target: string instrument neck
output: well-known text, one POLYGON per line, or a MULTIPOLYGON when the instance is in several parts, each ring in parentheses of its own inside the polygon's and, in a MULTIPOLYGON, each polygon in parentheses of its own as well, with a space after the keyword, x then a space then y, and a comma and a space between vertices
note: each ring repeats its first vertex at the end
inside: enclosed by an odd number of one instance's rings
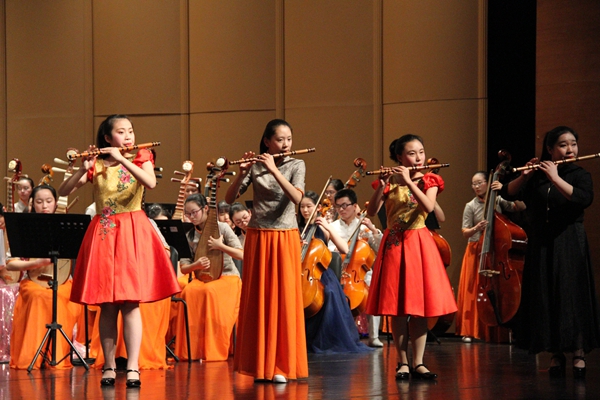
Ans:
POLYGON ((183 162, 182 168, 184 172, 175 171, 174 173, 177 175, 183 175, 182 179, 172 178, 171 181, 174 182, 180 182, 180 185, 174 213, 172 218, 175 220, 183 220, 184 214, 184 207, 186 196, 186 188, 191 184, 196 184, 190 182, 193 171, 194 163, 191 161, 187 160, 183 162))
POLYGON ((303 262, 306 256, 310 243, 312 240, 317 230, 317 224, 313 223, 314 224, 310 224, 306 233, 302 238, 304 243, 303 243, 301 255, 301 261, 303 262))

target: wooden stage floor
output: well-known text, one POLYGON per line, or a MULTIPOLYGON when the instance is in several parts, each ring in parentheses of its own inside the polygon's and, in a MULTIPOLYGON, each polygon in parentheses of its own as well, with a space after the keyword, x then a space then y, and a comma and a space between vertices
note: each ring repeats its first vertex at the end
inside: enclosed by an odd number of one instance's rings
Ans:
POLYGON ((549 378, 547 370, 549 355, 533 356, 508 344, 489 344, 481 342, 465 344, 455 337, 443 337, 440 344, 428 343, 425 362, 430 369, 440 375, 436 382, 415 381, 395 381, 396 350, 384 340, 385 347, 367 354, 309 355, 309 378, 284 384, 254 383, 252 378, 232 372, 232 359, 226 362, 198 363, 178 363, 168 370, 141 371, 141 389, 125 389, 125 372, 119 372, 115 388, 100 388, 101 371, 93 368, 87 373, 83 367, 76 367, 71 370, 35 370, 30 374, 23 370, 11 370, 7 364, 0 364, 0 399, 125 399, 129 400, 178 399, 382 399, 392 398, 423 399, 545 399, 600 398, 600 363, 596 351, 587 356, 587 378, 574 380, 570 366, 563 378, 549 378))

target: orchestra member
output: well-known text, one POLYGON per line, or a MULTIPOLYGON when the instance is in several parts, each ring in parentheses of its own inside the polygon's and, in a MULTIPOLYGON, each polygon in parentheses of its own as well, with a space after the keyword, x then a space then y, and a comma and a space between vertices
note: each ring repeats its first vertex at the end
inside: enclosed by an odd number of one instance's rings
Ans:
MULTIPOLYGON (((553 354, 549 369, 551 375, 563 374, 566 367, 566 352, 573 352, 572 365, 574 377, 585 377, 586 367, 584 355, 600 345, 600 323, 588 243, 583 223, 584 211, 593 202, 593 189, 591 174, 575 163, 565 163, 558 165, 553 162, 575 158, 578 154, 578 134, 570 127, 558 126, 545 134, 539 168, 523 170, 520 176, 505 186, 507 194, 524 200, 529 223, 527 250, 523 274, 521 303, 516 318, 515 329, 517 345, 535 354, 545 351, 553 354)), ((539 160, 533 159, 527 165, 537 164, 539 160)))
MULTIPOLYGON (((221 361, 228 359, 233 328, 238 318, 242 285, 238 270, 234 264, 232 258, 243 259, 243 249, 237 237, 227 223, 218 222, 218 237, 212 236, 208 239, 209 249, 223 251, 223 269, 220 278, 205 283, 199 279, 193 279, 182 291, 180 297, 186 301, 188 308, 188 313, 191 354, 192 360, 221 361)), ((185 200, 184 213, 194 225, 194 229, 190 230, 187 235, 192 255, 196 252, 202 234, 209 234, 205 229, 209 208, 205 197, 201 194, 192 194, 185 200)), ((180 339, 175 341, 175 354, 182 359, 187 359, 188 350, 186 340, 180 340, 186 336, 184 313, 179 310, 176 323, 175 336, 180 339)), ((195 261, 182 258, 180 267, 183 274, 210 269, 210 261, 209 257, 201 257, 195 261)))
MULTIPOLYGON (((501 327, 493 329, 487 327, 480 322, 477 306, 478 259, 477 249, 480 238, 488 223, 484 218, 485 197, 488 190, 487 174, 483 170, 473 174, 471 187, 476 196, 470 202, 466 203, 463 213, 462 226, 462 235, 469 240, 463 259, 460 277, 457 300, 456 328, 455 334, 461 336, 463 342, 470 343, 473 338, 491 341, 494 337, 508 337, 507 329, 501 327), (495 330, 496 334, 491 333, 495 330)), ((513 212, 525 209, 524 203, 519 201, 515 202, 505 200, 501 196, 497 196, 495 208, 497 212, 513 212)), ((503 185, 498 181, 491 183, 491 189, 499 191, 503 185)))
POLYGON ((399 359, 395 379, 406 380, 412 374, 413 379, 437 379, 437 374, 431 372, 423 363, 427 334, 427 318, 445 315, 457 311, 454 296, 438 249, 433 238, 425 225, 426 214, 433 212, 437 195, 443 188, 443 179, 438 175, 430 173, 424 175, 419 171, 408 168, 424 165, 426 158, 422 139, 418 136, 408 134, 390 143, 390 158, 399 165, 381 174, 367 209, 368 215, 375 216, 385 201, 387 225, 374 268, 366 312, 375 315, 388 315, 392 317, 392 330, 399 359), (413 348, 413 368, 410 367, 407 353, 409 334, 413 348))
MULTIPOLYGON (((27 369, 35 356, 38 349, 47 332, 47 324, 52 323, 53 291, 49 286, 32 280, 33 276, 38 276, 41 268, 53 266, 53 261, 49 258, 28 259, 10 258, 7 264, 7 270, 28 272, 26 277, 20 281, 19 292, 15 305, 11 337, 10 362, 10 367, 17 369, 27 369)), ((68 335, 72 334, 82 307, 69 301, 72 285, 70 278, 58 286, 57 295, 57 322, 61 324, 64 332, 68 335)), ((36 187, 32 192, 33 206, 32 212, 53 214, 57 206, 57 195, 55 189, 47 184, 36 187)), ((57 330, 55 337, 57 348, 56 360, 60 360, 67 356, 62 363, 57 364, 54 368, 63 369, 72 367, 69 356, 71 350, 70 345, 57 330)), ((66 275, 70 274, 70 260, 59 260, 59 265, 66 265, 62 268, 68 268, 66 275)), ((34 365, 34 369, 40 369, 44 357, 38 357, 34 365)))
POLYGON ((135 156, 129 153, 121 153, 120 147, 135 145, 135 135, 131 121, 125 115, 110 115, 100 125, 97 136, 97 146, 101 155, 90 155, 82 158, 82 166, 68 179, 60 185, 59 194, 68 195, 89 181, 93 184, 97 213, 89 226, 78 255, 71 300, 83 304, 101 306, 100 334, 105 361, 101 383, 104 387, 115 385, 116 371, 115 351, 117 340, 117 317, 120 311, 123 318, 127 358, 127 387, 137 387, 141 385, 138 361, 142 337, 142 322, 139 303, 158 301, 180 291, 171 262, 162 242, 142 208, 142 199, 145 188, 151 189, 156 186, 152 152, 141 148, 135 156))
POLYGON ((235 351, 234 368, 237 372, 253 376, 257 381, 264 380, 283 384, 289 379, 308 377, 308 367, 301 281, 300 239, 294 209, 301 201, 304 189, 305 167, 304 161, 287 156, 274 159, 273 154, 290 151, 292 147, 292 129, 285 120, 275 119, 267 124, 260 142, 260 155, 256 156, 253 152, 244 153, 244 159, 253 159, 240 164, 240 173, 229 188, 225 200, 230 204, 252 184, 253 188, 253 213, 247 229, 244 249, 242 298, 239 322, 238 341, 235 351))

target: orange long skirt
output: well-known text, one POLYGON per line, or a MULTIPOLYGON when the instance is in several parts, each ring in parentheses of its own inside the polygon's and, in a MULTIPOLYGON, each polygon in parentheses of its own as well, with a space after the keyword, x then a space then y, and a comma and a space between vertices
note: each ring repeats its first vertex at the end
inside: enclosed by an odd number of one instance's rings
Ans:
POLYGON ((308 377, 308 367, 301 282, 300 239, 298 229, 286 230, 248 229, 244 249, 242 296, 234 361, 234 370, 240 373, 252 376, 256 379, 272 380, 274 375, 279 374, 291 379, 308 377))
MULTIPOLYGON (((11 338, 10 361, 10 367, 17 369, 27 369, 33 358, 47 331, 46 324, 52 323, 52 290, 41 286, 28 279, 24 279, 20 283, 19 293, 15 304, 11 338)), ((70 280, 58 287, 57 308, 57 321, 62 327, 69 339, 73 340, 73 329, 83 308, 82 306, 69 301, 72 285, 70 280)), ((57 354, 55 358, 57 362, 67 355, 63 361, 53 368, 66 369, 72 367, 69 356, 71 349, 61 333, 57 330, 56 335, 57 354)), ((33 368, 39 369, 43 359, 40 354, 33 368)))
POLYGON ((481 322, 479 318, 477 306, 478 262, 477 246, 479 242, 468 242, 463 259, 462 264, 457 297, 457 305, 458 309, 455 321, 456 325, 455 334, 461 336, 468 336, 480 339, 484 339, 489 342, 508 342, 509 338, 508 329, 501 327, 488 327, 481 322))
MULTIPOLYGON (((240 296, 243 284, 238 276, 222 276, 217 280, 207 283, 194 279, 185 287, 180 296, 186 301, 188 308, 191 354, 192 360, 217 361, 228 360, 232 333, 233 329, 238 317, 240 306, 240 296)), ((185 326, 185 318, 182 306, 179 302, 175 333, 176 338, 175 345, 175 354, 183 360, 187 360, 187 346, 185 326)))
MULTIPOLYGON (((169 298, 150 303, 140 303, 140 311, 142 319, 142 339, 138 364, 140 369, 168 369, 169 367, 166 362, 166 353, 165 340, 169 324, 169 317, 171 302, 169 298)), ((101 311, 96 312, 96 318, 91 338, 90 353, 90 357, 97 359, 93 367, 100 368, 104 365, 105 360, 100 341, 99 324, 101 311)), ((123 337, 123 325, 120 313, 117 324, 118 328, 118 336, 115 355, 116 358, 127 358, 127 353, 123 337)))

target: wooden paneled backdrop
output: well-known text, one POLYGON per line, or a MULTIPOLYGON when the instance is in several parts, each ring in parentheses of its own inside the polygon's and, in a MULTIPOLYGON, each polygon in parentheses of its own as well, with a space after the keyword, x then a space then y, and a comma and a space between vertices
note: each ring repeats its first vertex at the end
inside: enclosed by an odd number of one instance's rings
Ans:
MULTIPOLYGON (((473 196, 469 183, 473 172, 486 167, 486 0, 245 0, 0 0, 0 166, 16 156, 23 161, 24 171, 37 181, 42 176, 40 166, 64 155, 67 147, 83 149, 95 141, 96 127, 107 114, 122 113, 132 116, 138 142, 161 141, 156 164, 164 168, 164 177, 147 196, 147 202, 175 202, 179 185, 169 182, 173 172, 188 158, 196 163, 195 176, 205 177, 205 164, 221 155, 235 160, 248 150, 256 151, 266 122, 275 117, 288 119, 294 129, 294 149, 317 147, 317 152, 303 157, 307 165, 307 188, 318 192, 329 175, 346 181, 354 169, 353 159, 362 156, 373 170, 382 164, 390 165, 387 147, 394 138, 409 132, 422 135, 427 154, 452 165, 441 172, 447 185, 439 200, 448 216, 441 233, 449 240, 455 255, 448 271, 452 284, 457 287, 465 241, 460 232, 463 207, 473 196)), ((581 1, 538 0, 538 75, 537 136, 558 124, 571 125, 582 134, 581 153, 597 152, 600 93, 599 37, 600 24, 599 7, 594 0, 581 1)), ((600 230, 594 226, 600 209, 598 200, 588 212, 587 223, 595 264, 600 266, 600 230)), ((74 212, 80 212, 93 201, 91 186, 80 190, 74 212)), ((361 203, 370 197, 370 179, 364 179, 357 188, 361 203)), ((598 176, 600 163, 592 161, 584 165, 598 176)), ((2 185, 0 199, 6 199, 6 186, 2 185)))

